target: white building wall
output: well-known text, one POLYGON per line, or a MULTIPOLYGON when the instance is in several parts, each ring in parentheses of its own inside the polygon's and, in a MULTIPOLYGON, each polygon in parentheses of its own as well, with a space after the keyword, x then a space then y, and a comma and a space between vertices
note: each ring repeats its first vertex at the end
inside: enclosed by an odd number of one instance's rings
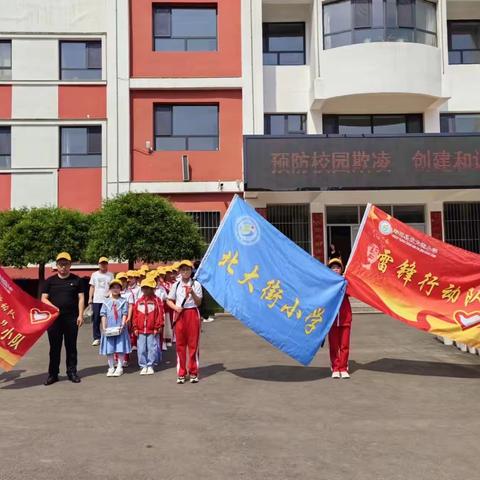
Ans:
MULTIPOLYGON (((12 81, 20 80, 23 81, 27 80, 32 81, 58 80, 59 76, 59 64, 58 41, 55 39, 35 38, 31 39, 23 38, 14 38, 12 41, 12 81)), ((0 17, 4 15, 0 5, 0 17)), ((1 32, 6 33, 6 31, 0 28, 1 32)))
POLYGON ((58 118, 58 87, 55 85, 16 85, 12 90, 12 119, 53 119, 58 118))
POLYGON ((15 169, 36 168, 58 168, 59 162, 59 136, 58 127, 53 125, 33 125, 13 125, 11 128, 11 148, 12 168, 15 174, 15 169))
MULTIPOLYGON (((447 20, 480 18, 480 1, 438 0, 437 5, 437 38, 438 48, 415 43, 387 42, 350 45, 323 51, 323 0, 285 2, 280 0, 263 0, 262 21, 306 21, 306 66, 263 66, 263 75, 257 75, 252 89, 257 91, 262 88, 264 99, 263 104, 265 113, 290 113, 308 112, 307 133, 322 133, 322 114, 327 113, 371 113, 423 113, 425 133, 440 132, 439 115, 441 111, 480 111, 480 65, 448 65, 448 47, 447 20)), ((260 39, 261 31, 257 30, 260 39)))
POLYGON ((0 32, 21 32, 42 33, 79 32, 77 33, 104 32, 107 15, 107 4, 116 1, 104 0, 0 0, 0 32))
POLYGON ((12 175, 11 196, 11 208, 34 207, 57 206, 58 202, 57 184, 58 182, 57 171, 53 171, 35 172, 23 172, 12 175))

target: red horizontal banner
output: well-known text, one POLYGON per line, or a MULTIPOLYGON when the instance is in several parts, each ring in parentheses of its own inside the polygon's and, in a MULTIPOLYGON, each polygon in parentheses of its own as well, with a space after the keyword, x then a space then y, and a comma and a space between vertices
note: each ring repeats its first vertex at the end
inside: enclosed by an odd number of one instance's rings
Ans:
POLYGON ((346 272, 348 282, 347 293, 381 311, 416 328, 476 347, 480 347, 480 256, 437 240, 397 220, 371 204, 366 210, 346 272))

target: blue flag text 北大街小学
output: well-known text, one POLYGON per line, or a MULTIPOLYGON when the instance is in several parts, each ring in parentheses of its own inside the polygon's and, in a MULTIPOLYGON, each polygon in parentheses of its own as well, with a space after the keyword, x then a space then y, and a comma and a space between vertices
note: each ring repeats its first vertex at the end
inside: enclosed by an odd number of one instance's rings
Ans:
POLYGON ((322 344, 337 314, 345 293, 346 283, 343 277, 333 272, 287 238, 239 197, 235 197, 220 226, 196 274, 196 278, 210 293, 221 306, 266 340, 304 365, 309 364, 322 344))

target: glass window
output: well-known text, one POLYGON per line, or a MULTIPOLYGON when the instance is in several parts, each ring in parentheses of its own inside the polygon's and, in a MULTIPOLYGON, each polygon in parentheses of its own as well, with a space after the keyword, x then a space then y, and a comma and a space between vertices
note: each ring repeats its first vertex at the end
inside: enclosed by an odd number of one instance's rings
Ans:
POLYGON ((186 7, 171 8, 162 6, 163 7, 154 7, 153 14, 154 18, 153 21, 154 51, 217 51, 217 12, 216 8, 206 7, 198 7, 194 8, 186 7))
POLYGON ((338 125, 338 134, 368 134, 372 133, 372 129, 370 116, 366 115, 343 115, 339 116, 338 125))
POLYGON ((470 113, 468 114, 441 114, 440 119, 441 133, 480 133, 480 113, 470 113))
POLYGON ((154 124, 155 146, 155 150, 218 150, 219 146, 218 135, 219 129, 218 110, 218 106, 214 105, 155 105, 155 120, 154 124))
POLYGON ((11 61, 11 41, 5 41, 1 40, 0 43, 0 80, 11 80, 11 70, 12 66, 11 61))
POLYGON ((413 42, 436 46, 436 4, 430 1, 420 0, 342 0, 323 5, 324 45, 325 49, 358 43, 389 41, 390 42, 413 42))
POLYGON ((9 169, 11 165, 11 127, 0 126, 0 169, 9 169))
POLYGON ((265 65, 301 65, 305 64, 305 23, 263 23, 263 52, 265 65))
POLYGON ((436 5, 431 2, 423 0, 415 0, 416 28, 425 31, 429 32, 436 33, 436 5))
POLYGON ((350 1, 339 1, 341 2, 332 3, 324 6, 323 10, 324 28, 324 35, 332 34, 345 31, 350 31, 352 28, 352 11, 350 1))
POLYGON ((102 75, 101 60, 101 41, 95 41, 79 42, 77 41, 64 41, 60 43, 60 58, 61 80, 100 80, 102 75))
POLYGON ((370 0, 354 0, 353 6, 354 8, 354 28, 367 28, 371 26, 371 4, 370 0))
POLYGON ((306 114, 266 114, 264 118, 265 135, 283 135, 302 134, 306 134, 306 114))
POLYGON ((404 27, 409 28, 413 28, 415 24, 414 21, 414 7, 415 3, 414 0, 398 0, 397 4, 398 18, 398 25, 400 28, 404 27))
POLYGON ((327 224, 359 224, 359 213, 358 206, 327 206, 327 224))
POLYGON ((325 134, 355 134, 359 135, 364 134, 390 134, 423 133, 423 116, 420 114, 411 114, 383 115, 323 115, 323 130, 325 134))
POLYGON ((373 134, 403 134, 407 133, 407 127, 406 120, 404 115, 376 115, 373 119, 373 134))
POLYGON ((449 61, 450 64, 480 64, 480 21, 449 21, 448 24, 449 61))
POLYGON ((61 127, 61 168, 78 167, 100 167, 102 158, 102 135, 100 126, 94 126, 90 127, 61 127))
POLYGON ((415 223, 425 223, 425 212, 424 205, 393 205, 393 216, 402 222, 410 224, 415 223))

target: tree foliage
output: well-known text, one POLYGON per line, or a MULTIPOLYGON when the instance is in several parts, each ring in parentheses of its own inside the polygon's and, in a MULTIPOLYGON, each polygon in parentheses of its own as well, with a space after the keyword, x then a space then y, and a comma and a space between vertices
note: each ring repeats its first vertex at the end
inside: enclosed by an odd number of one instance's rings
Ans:
POLYGON ((55 260, 57 254, 61 251, 66 251, 70 253, 73 259, 80 259, 86 243, 88 234, 88 217, 80 212, 56 207, 47 207, 43 208, 34 208, 27 210, 4 212, 0 217, 0 263, 20 268, 32 264, 44 265, 49 262, 55 260))
POLYGON ((176 210, 169 201, 161 197, 146 193, 127 193, 105 201, 102 209, 92 215, 87 253, 86 257, 92 261, 102 254, 122 261, 127 261, 131 264, 137 260, 150 263, 160 261, 166 261, 183 258, 198 258, 203 254, 205 247, 197 226, 189 216, 183 212, 176 210))

